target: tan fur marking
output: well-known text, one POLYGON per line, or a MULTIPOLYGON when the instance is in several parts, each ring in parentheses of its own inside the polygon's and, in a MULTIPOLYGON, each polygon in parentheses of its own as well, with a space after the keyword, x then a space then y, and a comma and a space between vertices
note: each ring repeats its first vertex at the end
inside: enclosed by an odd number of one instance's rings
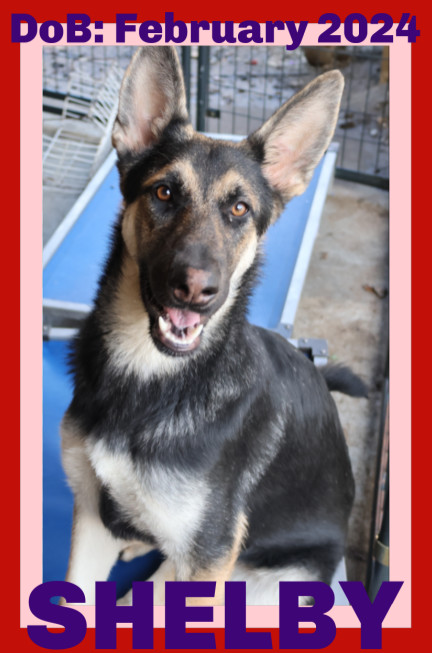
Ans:
POLYGON ((206 326, 206 336, 201 346, 203 350, 212 347, 212 334, 219 332, 225 315, 230 309, 236 298, 243 276, 252 264, 256 256, 259 243, 255 229, 252 227, 250 231, 244 238, 237 250, 236 260, 234 262, 235 268, 230 277, 230 288, 227 298, 224 303, 214 314, 206 326))
POLYGON ((213 183, 210 191, 212 195, 216 200, 220 200, 227 196, 239 186, 245 189, 252 209, 258 213, 260 206, 259 198, 254 189, 246 178, 233 169, 230 169, 213 183))
MULTIPOLYGON (((173 563, 170 559, 165 559, 151 577, 146 580, 153 583, 153 601, 155 606, 165 606, 165 583, 175 581, 175 568, 173 563)), ((121 599, 117 601, 117 605, 132 605, 132 590, 129 590, 121 599)))
POLYGON ((245 233, 234 254, 233 260, 234 270, 241 266, 241 277, 244 273, 250 266, 255 258, 258 243, 256 230, 252 223, 250 224, 248 229, 245 233), (244 265, 240 265, 244 259, 244 265))
POLYGON ((181 175, 181 178, 187 189, 195 199, 199 199, 202 195, 202 185, 200 181, 196 170, 190 161, 186 158, 178 160, 172 168, 181 175))
MULTIPOLYGON (((69 552, 68 564, 65 578, 66 580, 71 577, 71 568, 74 560, 76 547, 76 534, 77 514, 77 510, 76 503, 74 503, 73 508, 73 512, 71 533, 70 554, 69 552)), ((66 605, 66 602, 62 596, 59 603, 62 605, 66 605)))
POLYGON ((182 158, 164 166, 153 175, 145 180, 145 184, 147 187, 163 181, 168 173, 177 173, 188 190, 195 198, 199 198, 201 195, 201 185, 195 168, 187 158, 182 158))
POLYGON ((127 248, 129 254, 134 261, 138 261, 138 247, 136 233, 136 215, 138 208, 137 203, 135 203, 125 209, 121 226, 122 232, 122 236, 127 248))
POLYGON ((144 555, 154 549, 154 546, 145 543, 137 540, 129 543, 121 552, 120 556, 121 560, 126 561, 130 561, 137 557, 144 555))
POLYGON ((145 187, 149 187, 163 180, 169 172, 170 173, 174 168, 174 164, 170 162, 170 163, 164 166, 151 176, 145 179, 145 187))
POLYGON ((247 533, 247 529, 248 525, 246 515, 240 512, 237 523, 233 541, 230 551, 224 557, 217 561, 209 568, 198 572, 190 579, 193 581, 216 581, 216 588, 214 597, 190 597, 187 601, 187 605, 196 606, 210 605, 211 606, 224 604, 224 598, 225 582, 229 580, 233 571, 247 533))
POLYGON ((174 373, 188 363, 186 358, 166 356, 155 347, 150 335, 150 322, 148 314, 143 304, 140 292, 138 267, 133 259, 129 257, 125 257, 115 299, 111 307, 110 313, 107 317, 110 322, 110 332, 106 337, 106 345, 114 365, 121 369, 138 374, 142 378, 148 378, 154 374, 159 375, 174 373))
POLYGON ((85 447, 85 440, 80 430, 66 412, 60 426, 62 463, 67 475, 68 482, 78 502, 79 506, 90 511, 98 512, 98 504, 97 500, 99 487, 93 468, 91 466, 85 447))

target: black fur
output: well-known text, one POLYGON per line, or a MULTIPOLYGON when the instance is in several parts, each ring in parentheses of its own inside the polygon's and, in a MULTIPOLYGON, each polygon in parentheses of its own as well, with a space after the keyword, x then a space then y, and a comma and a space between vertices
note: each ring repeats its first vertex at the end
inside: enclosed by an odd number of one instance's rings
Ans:
POLYGON ((347 367, 339 364, 328 364, 328 365, 321 367, 320 370, 324 377, 330 391, 338 391, 353 397, 366 398, 368 397, 368 389, 365 383, 347 367))

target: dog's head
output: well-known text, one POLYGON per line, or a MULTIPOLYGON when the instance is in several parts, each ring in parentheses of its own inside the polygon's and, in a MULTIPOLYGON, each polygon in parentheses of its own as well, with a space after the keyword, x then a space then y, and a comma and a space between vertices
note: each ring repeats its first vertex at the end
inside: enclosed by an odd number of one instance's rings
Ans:
POLYGON ((157 348, 170 355, 185 355, 199 349, 204 332, 232 304, 245 275, 254 263, 259 242, 270 223, 278 217, 284 205, 290 198, 303 192, 333 135, 343 87, 343 76, 335 70, 319 77, 288 101, 250 137, 239 143, 211 139, 195 132, 189 124, 182 73, 175 49, 166 47, 144 47, 136 53, 124 77, 112 139, 118 153, 121 185, 125 203, 121 230, 127 251, 139 268, 141 297, 150 318, 151 335, 157 348))

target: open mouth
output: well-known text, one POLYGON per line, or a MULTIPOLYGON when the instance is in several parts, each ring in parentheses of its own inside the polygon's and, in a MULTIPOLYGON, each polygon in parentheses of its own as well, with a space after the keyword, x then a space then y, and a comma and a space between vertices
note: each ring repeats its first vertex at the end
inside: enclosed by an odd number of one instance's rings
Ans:
POLYGON ((204 316, 187 309, 183 309, 166 307, 162 307, 156 320, 153 326, 152 333, 153 337, 172 352, 176 354, 183 354, 188 353, 194 350, 199 346, 204 325, 204 316))

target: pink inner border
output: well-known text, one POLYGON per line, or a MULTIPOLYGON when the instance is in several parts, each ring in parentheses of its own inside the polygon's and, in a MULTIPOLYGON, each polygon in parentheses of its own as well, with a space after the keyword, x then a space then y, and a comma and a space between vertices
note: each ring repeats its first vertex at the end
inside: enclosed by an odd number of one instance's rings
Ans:
MULTIPOLYGON (((411 48, 404 38, 396 38, 390 49, 390 165, 391 175, 390 198, 391 223, 390 238, 390 282, 392 290, 392 301, 390 305, 390 372, 391 400, 390 404, 391 448, 390 474, 391 484, 390 523, 391 551, 390 580, 404 580, 404 585, 383 624, 387 627, 409 627, 411 623, 411 440, 411 406, 410 399, 411 377, 411 186, 411 48)), ((21 198, 21 530, 21 626, 40 623, 28 609, 28 597, 32 589, 42 582, 42 333, 34 326, 42 324, 42 163, 41 154, 42 132, 42 41, 36 39, 20 46, 21 66, 21 198)), ((247 607, 247 622, 250 627, 279 627, 278 607, 247 607)), ((338 606, 329 613, 339 627, 359 627, 358 620, 350 606, 338 606)), ((323 27, 310 23, 302 44, 315 45, 323 27)), ((115 26, 106 24, 104 28, 104 45, 115 45, 115 26)), ((94 607, 85 607, 80 609, 85 616, 89 627, 94 627, 94 607)), ((223 627, 224 608, 215 608, 213 627, 223 627)), ((164 625, 164 608, 155 607, 155 628, 164 625)), ((142 45, 137 34, 128 36, 127 45, 142 45)), ((287 36, 276 32, 275 45, 285 45, 287 36)), ((208 37, 201 40, 202 45, 212 45, 208 37)))

